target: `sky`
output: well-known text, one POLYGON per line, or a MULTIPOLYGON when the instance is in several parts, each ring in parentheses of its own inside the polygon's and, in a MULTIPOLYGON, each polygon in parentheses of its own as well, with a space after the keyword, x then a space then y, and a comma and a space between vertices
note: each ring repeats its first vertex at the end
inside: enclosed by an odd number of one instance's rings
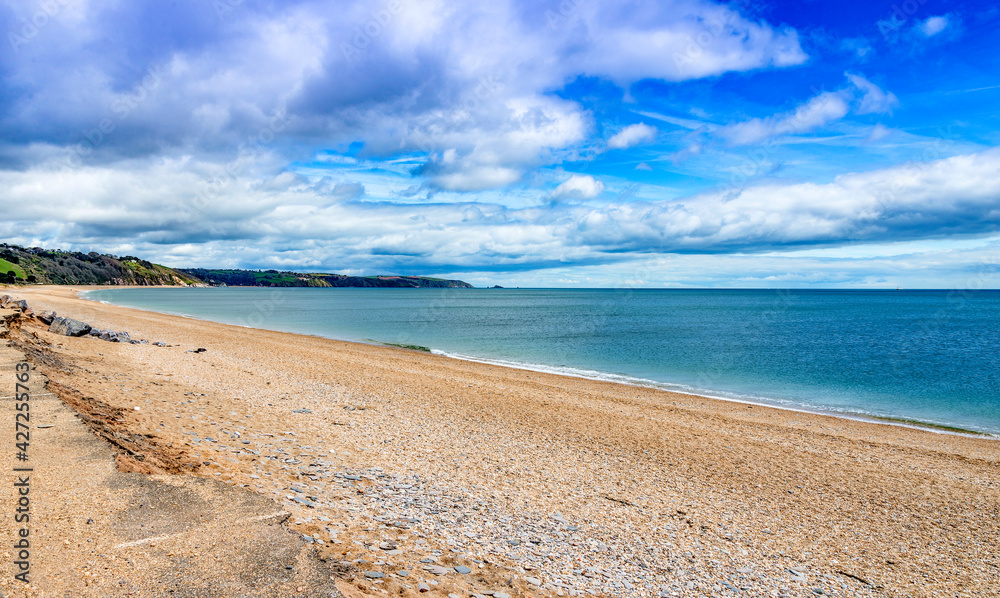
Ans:
POLYGON ((436 275, 487 285, 557 287, 1000 288, 1000 9, 992 3, 929 0, 764 2, 554 0, 463 2, 436 0, 101 0, 0 1, 0 239, 11 244, 139 256, 174 267, 232 267, 357 274, 436 275))

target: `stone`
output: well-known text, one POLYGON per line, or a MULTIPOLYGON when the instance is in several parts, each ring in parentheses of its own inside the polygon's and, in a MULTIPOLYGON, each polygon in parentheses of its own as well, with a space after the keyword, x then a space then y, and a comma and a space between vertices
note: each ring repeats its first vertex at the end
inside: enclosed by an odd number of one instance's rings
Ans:
POLYGON ((108 329, 102 332, 99 337, 102 340, 109 342, 116 342, 127 343, 131 341, 129 334, 123 331, 120 332, 108 329))
POLYGON ((418 586, 418 591, 422 593, 431 591, 429 585, 423 582, 421 582, 418 586))
POLYGON ((71 318, 55 317, 48 330, 53 333, 73 337, 79 337, 85 335, 91 331, 91 326, 83 322, 71 318))
POLYGON ((429 572, 435 575, 440 576, 446 575, 450 571, 446 568, 438 565, 424 565, 424 570, 429 572))
POLYGON ((11 309, 16 309, 22 311, 28 310, 28 306, 26 300, 9 300, 4 307, 11 309))
POLYGON ((468 567, 463 565, 459 565, 459 566, 454 567, 455 571, 459 573, 460 574, 467 574, 471 572, 472 570, 468 567))
POLYGON ((375 579, 380 579, 385 577, 385 574, 383 572, 375 571, 365 571, 364 574, 366 578, 375 579))
POLYGON ((535 577, 525 577, 525 581, 532 585, 536 586, 540 586, 542 582, 541 581, 541 580, 535 577))
POLYGON ((409 571, 405 570, 400 570, 396 572, 396 575, 402 577, 408 577, 409 575, 409 571))

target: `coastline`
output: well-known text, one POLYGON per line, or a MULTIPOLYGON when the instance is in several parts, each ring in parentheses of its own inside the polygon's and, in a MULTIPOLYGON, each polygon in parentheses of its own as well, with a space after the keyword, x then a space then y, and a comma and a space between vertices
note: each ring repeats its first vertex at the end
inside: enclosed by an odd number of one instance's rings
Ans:
POLYGON ((473 591, 528 595, 722 595, 735 586, 752 595, 913 595, 981 595, 1000 583, 998 569, 1000 458, 995 440, 759 406, 640 387, 462 361, 422 352, 225 325, 75 299, 72 288, 41 287, 9 290, 32 305, 173 346, 131 345, 55 336, 38 326, 30 329, 66 366, 45 371, 51 380, 123 410, 129 428, 194 457, 194 476, 211 477, 277 498, 293 515, 289 528, 322 543, 314 546, 330 562, 345 563, 344 577, 359 593, 417 595, 417 583, 428 583, 430 596, 473 591), (435 572, 441 566, 471 570, 435 572))
POLYGON ((836 409, 787 399, 780 399, 716 391, 709 389, 690 388, 682 384, 639 378, 623 374, 566 366, 554 366, 460 354, 423 346, 385 342, 374 339, 341 338, 300 331, 262 328, 241 324, 232 324, 185 313, 150 310, 138 307, 129 307, 87 297, 88 293, 98 290, 151 287, 126 287, 106 286, 94 288, 79 289, 76 294, 80 299, 98 302, 103 304, 203 321, 263 330, 321 338, 334 341, 415 350, 431 353, 453 359, 514 369, 653 389, 675 394, 688 395, 709 399, 783 410, 795 413, 804 413, 836 417, 875 424, 901 426, 938 433, 962 435, 1000 440, 1000 433, 991 432, 963 427, 953 422, 923 420, 903 415, 895 416, 836 409))

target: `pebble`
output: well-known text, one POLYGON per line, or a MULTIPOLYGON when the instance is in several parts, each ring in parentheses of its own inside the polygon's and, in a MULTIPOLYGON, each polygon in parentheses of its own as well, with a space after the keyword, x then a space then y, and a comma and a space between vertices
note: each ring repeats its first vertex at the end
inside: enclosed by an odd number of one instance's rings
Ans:
POLYGON ((525 581, 532 585, 539 586, 542 584, 541 580, 535 577, 524 577, 525 581))
POLYGON ((471 572, 472 570, 468 567, 463 565, 459 565, 459 566, 454 567, 455 571, 459 573, 460 574, 467 574, 471 572))
POLYGON ((380 579, 385 577, 385 573, 378 571, 365 571, 364 573, 365 577, 372 579, 380 579))

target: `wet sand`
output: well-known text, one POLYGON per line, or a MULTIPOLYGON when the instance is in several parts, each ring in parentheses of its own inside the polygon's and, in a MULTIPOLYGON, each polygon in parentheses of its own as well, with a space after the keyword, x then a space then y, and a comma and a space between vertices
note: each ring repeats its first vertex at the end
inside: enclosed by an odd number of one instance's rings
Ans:
POLYGON ((541 595, 692 596, 740 594, 750 596, 995 596, 1000 585, 1000 445, 997 441, 728 402, 643 388, 465 362, 419 352, 242 328, 78 300, 72 287, 34 287, 0 291, 26 299, 37 314, 45 309, 169 346, 136 345, 51 335, 37 322, 23 325, 24 342, 58 358, 59 366, 37 364, 57 394, 80 409, 99 404, 118 409, 114 429, 132 440, 117 447, 119 470, 212 478, 274 498, 292 515, 287 523, 357 591, 373 595, 541 595))

